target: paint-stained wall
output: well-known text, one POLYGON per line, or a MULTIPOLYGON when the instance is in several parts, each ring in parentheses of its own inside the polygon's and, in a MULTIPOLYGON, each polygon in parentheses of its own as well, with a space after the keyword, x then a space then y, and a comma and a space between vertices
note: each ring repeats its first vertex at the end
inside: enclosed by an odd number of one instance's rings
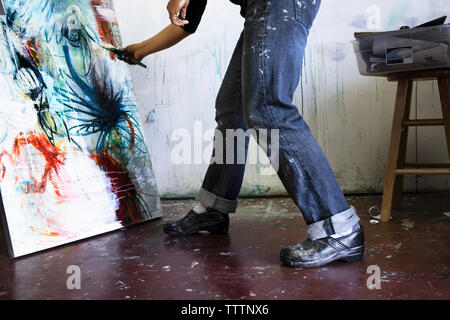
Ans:
MULTIPOLYGON (((363 77, 359 75, 352 45, 353 33, 369 30, 378 26, 383 30, 397 29, 404 25, 416 25, 440 16, 450 13, 450 0, 324 0, 317 19, 311 31, 305 58, 303 79, 295 95, 295 102, 327 155, 341 185, 346 192, 380 192, 382 187, 387 155, 396 85, 381 78, 363 77)), ((239 15, 239 8, 226 0, 210 0, 201 25, 197 33, 175 47, 147 58, 148 70, 132 67, 132 75, 142 113, 146 120, 145 131, 148 140, 160 192, 165 197, 193 196, 200 186, 208 164, 176 165, 171 161, 171 151, 179 143, 173 140, 174 130, 185 129, 192 134, 192 146, 208 148, 210 141, 207 136, 215 126, 214 117, 214 102, 235 44, 243 27, 243 20, 239 15), (205 141, 200 141, 193 133, 206 133, 205 141)), ((168 24, 165 1, 134 0, 130 1, 115 0, 120 26, 125 44, 141 41, 153 35, 168 24)), ((444 141, 443 128, 422 128, 411 131, 408 152, 409 161, 434 162, 445 162, 447 153, 444 141)), ((441 117, 438 89, 435 82, 421 82, 414 88, 413 111, 412 117, 428 118, 441 117)), ((242 195, 266 195, 283 193, 284 189, 276 176, 270 175, 260 167, 254 165, 248 167, 242 195)), ((450 190, 450 177, 407 177, 406 184, 408 190, 450 190)), ((201 159, 194 159, 194 151, 191 159, 197 163, 201 159)))

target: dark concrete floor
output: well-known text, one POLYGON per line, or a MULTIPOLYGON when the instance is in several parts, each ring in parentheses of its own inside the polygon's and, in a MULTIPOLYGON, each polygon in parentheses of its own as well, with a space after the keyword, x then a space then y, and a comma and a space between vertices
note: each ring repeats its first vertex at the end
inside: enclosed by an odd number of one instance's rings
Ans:
MULTIPOLYGON (((169 238, 162 233, 162 219, 157 220, 62 247, 14 260, 8 259, 4 236, 0 237, 0 299, 450 299, 450 233, 450 193, 428 195, 409 195, 404 198, 403 209, 393 212, 393 221, 388 224, 370 224, 368 213, 369 208, 380 203, 379 196, 348 197, 350 203, 357 208, 366 232, 366 254, 364 260, 349 264, 337 262, 322 268, 305 270, 288 268, 280 265, 278 258, 280 249, 284 246, 296 243, 305 237, 305 225, 292 201, 284 198, 258 199, 243 199, 237 214, 232 217, 230 235, 199 235, 188 238, 169 238), (78 265, 81 269, 81 290, 67 290, 66 285, 67 276, 66 271, 69 265, 78 265), (369 290, 367 286, 367 268, 371 265, 379 265, 381 272, 381 289, 369 290)), ((165 217, 170 219, 180 217, 194 204, 191 200, 164 201, 165 217)))

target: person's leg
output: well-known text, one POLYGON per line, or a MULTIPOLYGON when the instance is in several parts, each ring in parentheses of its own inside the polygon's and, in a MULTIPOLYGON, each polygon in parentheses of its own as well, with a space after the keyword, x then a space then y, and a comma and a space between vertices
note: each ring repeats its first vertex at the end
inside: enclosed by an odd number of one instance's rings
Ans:
POLYGON ((223 213, 234 213, 238 203, 237 199, 242 185, 245 169, 245 165, 249 140, 246 136, 244 140, 234 139, 234 143, 227 145, 227 133, 239 131, 245 132, 248 128, 243 111, 242 98, 242 63, 243 33, 239 40, 224 78, 216 100, 216 119, 217 124, 216 133, 214 140, 213 155, 201 188, 195 199, 200 202, 205 206, 216 210, 223 213), (233 152, 230 159, 228 152, 233 152), (232 150, 228 149, 232 146, 232 150))
POLYGON ((349 206, 324 154, 298 110, 292 103, 294 92, 298 85, 302 70, 302 62, 310 28, 320 6, 320 0, 248 0, 247 14, 244 31, 243 68, 243 97, 244 111, 249 127, 256 129, 267 129, 271 141, 270 129, 278 129, 279 143, 279 166, 278 175, 289 194, 301 210, 308 225, 307 233, 310 241, 326 238, 340 233, 351 232, 354 227, 358 229, 358 218, 354 209, 349 206))
POLYGON ((243 113, 242 96, 242 61, 243 35, 240 36, 216 100, 216 119, 217 125, 213 149, 213 155, 201 188, 196 198, 199 204, 182 219, 178 221, 164 223, 164 232, 170 235, 190 235, 204 230, 214 233, 228 232, 229 221, 228 214, 235 212, 237 205, 237 197, 241 188, 244 175, 246 157, 249 139, 234 139, 231 160, 227 148, 227 130, 247 130, 247 124, 243 113))

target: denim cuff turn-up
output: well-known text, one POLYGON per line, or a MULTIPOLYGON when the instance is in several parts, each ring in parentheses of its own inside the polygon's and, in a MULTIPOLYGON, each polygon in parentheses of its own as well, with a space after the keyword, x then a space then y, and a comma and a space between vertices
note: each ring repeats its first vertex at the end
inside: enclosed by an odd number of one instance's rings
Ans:
POLYGON ((341 212, 323 220, 316 222, 307 226, 307 238, 313 241, 319 239, 331 236, 331 235, 336 234, 342 233, 352 229, 360 220, 358 216, 354 207, 350 207, 348 210, 341 212))
POLYGON ((222 213, 226 214, 231 213, 235 213, 238 204, 238 200, 229 200, 218 196, 210 192, 203 188, 201 188, 195 199, 206 207, 214 209, 222 213))

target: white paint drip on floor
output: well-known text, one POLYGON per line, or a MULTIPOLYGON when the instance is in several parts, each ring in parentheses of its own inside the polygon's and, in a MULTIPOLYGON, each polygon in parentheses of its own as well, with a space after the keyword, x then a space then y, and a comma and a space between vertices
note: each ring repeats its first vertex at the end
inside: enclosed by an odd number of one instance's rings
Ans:
POLYGON ((408 219, 404 219, 400 220, 402 221, 402 229, 407 230, 408 230, 414 227, 414 222, 408 219))

